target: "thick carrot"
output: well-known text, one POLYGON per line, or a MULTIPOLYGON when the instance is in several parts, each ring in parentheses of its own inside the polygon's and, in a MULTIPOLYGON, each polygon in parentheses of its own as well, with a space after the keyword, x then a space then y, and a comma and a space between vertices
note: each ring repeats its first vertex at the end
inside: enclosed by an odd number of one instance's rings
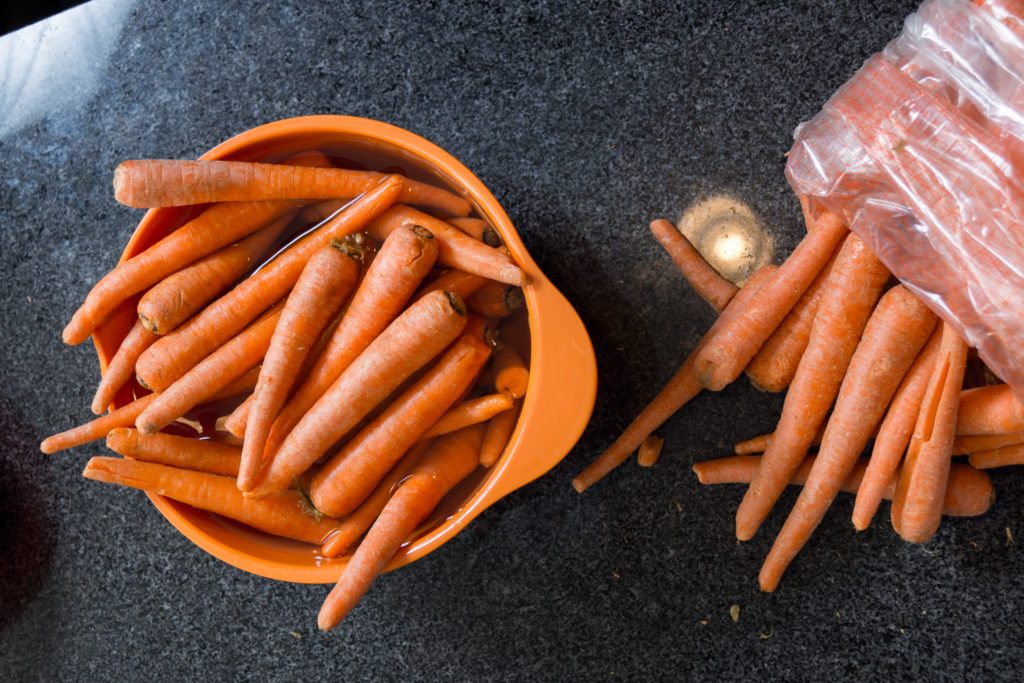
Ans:
POLYGON ((529 376, 529 372, 521 355, 511 345, 505 344, 495 352, 491 364, 491 370, 495 388, 500 392, 508 393, 514 398, 520 398, 526 393, 529 376))
POLYGON ((233 478, 137 460, 112 457, 94 457, 88 462, 83 474, 87 478, 107 483, 119 484, 155 493, 200 509, 219 514, 271 534, 319 545, 331 533, 338 527, 338 520, 321 517, 311 510, 300 492, 291 490, 258 501, 246 500, 237 489, 233 478))
POLYGON ((956 433, 962 435, 995 434, 1024 430, 1024 404, 1017 400, 1006 383, 964 390, 960 398, 960 406, 956 420, 956 433))
POLYGON ((650 434, 703 389, 696 376, 693 361, 706 342, 710 339, 749 302, 759 288, 772 278, 777 269, 775 266, 765 266, 757 271, 736 294, 716 321, 667 384, 650 402, 606 451, 573 479, 572 484, 577 492, 582 492, 627 459, 650 434))
POLYGON ((968 463, 977 469, 989 469, 1011 465, 1024 464, 1024 443, 1017 443, 990 449, 972 452, 968 457, 968 463))
POLYGON ((475 469, 482 436, 482 426, 475 425, 438 439, 395 492, 353 554, 336 585, 328 595, 319 613, 318 624, 322 630, 328 630, 339 624, 365 593, 395 555, 404 541, 433 511, 446 493, 475 469))
POLYGON ((892 400, 876 437, 867 469, 856 498, 851 522, 858 531, 868 527, 876 512, 886 486, 893 480, 911 437, 937 356, 941 333, 941 326, 937 326, 931 338, 908 371, 892 400))
POLYGON ((117 428, 107 433, 106 444, 108 448, 125 457, 224 476, 233 477, 237 475, 241 454, 240 448, 207 439, 198 439, 159 433, 146 436, 131 428, 117 428))
MULTIPOLYGON (((314 168, 281 164, 234 161, 156 160, 125 160, 114 171, 115 198, 123 204, 137 208, 187 205, 214 202, 295 199, 351 199, 371 190, 386 176, 382 173, 335 168, 314 168)), ((465 198, 433 186, 404 178, 400 201, 463 216, 472 208, 465 198)))
POLYGON ((515 404, 515 400, 509 393, 502 392, 465 400, 447 411, 433 426, 424 433, 421 439, 430 438, 453 432, 473 424, 486 422, 499 414, 510 410, 515 404))
POLYGON ((645 467, 651 467, 656 463, 660 456, 664 443, 664 439, 652 434, 643 441, 638 450, 637 459, 639 465, 645 467))
POLYGON ((190 320, 159 340, 139 357, 136 373, 146 386, 156 391, 161 391, 224 343, 271 305, 280 299, 292 288, 305 264, 314 253, 331 242, 360 230, 367 222, 390 206, 400 192, 402 180, 397 176, 391 176, 353 203, 335 217, 291 246, 265 266, 209 305, 190 320))
POLYGON ((479 334, 469 333, 461 336, 432 368, 344 445, 316 474, 310 488, 310 496, 315 506, 327 515, 340 517, 352 511, 367 497, 396 462, 441 416, 472 384, 479 370, 487 360, 490 349, 479 334))
POLYGON ((446 221, 471 236, 481 241, 485 244, 492 247, 500 247, 503 243, 501 238, 497 231, 486 221, 480 218, 468 217, 454 217, 446 219, 446 221))
POLYGON ((269 460, 251 493, 258 496, 287 488, 295 477, 302 473, 343 436, 354 427, 408 378, 441 352, 466 326, 467 319, 463 303, 457 298, 442 292, 436 292, 413 304, 387 327, 349 366, 285 436, 276 451, 265 451, 264 458, 269 460))
POLYGON ((246 423, 241 465, 238 474, 238 488, 243 491, 251 490, 263 461, 265 441, 273 423, 285 403, 306 358, 323 330, 345 302, 356 283, 359 267, 342 241, 320 249, 310 258, 285 303, 269 344, 246 423))
POLYGON ((671 258, 696 293, 702 298, 719 314, 739 289, 734 284, 720 275, 703 257, 700 253, 672 223, 664 219, 657 219, 650 224, 650 230, 671 258))
POLYGON ((383 241, 389 233, 400 225, 406 224, 421 225, 433 233, 439 244, 438 264, 450 268, 454 268, 510 284, 520 286, 527 284, 527 277, 505 252, 488 246, 472 238, 445 221, 401 204, 396 204, 366 226, 366 232, 377 241, 383 241))
POLYGON ((135 363, 140 354, 157 340, 159 336, 145 328, 141 321, 136 321, 125 337, 120 346, 108 365, 92 402, 91 408, 93 413, 98 415, 105 412, 117 393, 134 375, 135 363))
POLYGON ((448 269, 429 282, 425 283, 413 297, 417 299, 432 291, 448 291, 458 294, 461 298, 466 299, 486 284, 491 281, 482 276, 454 269, 448 269))
POLYGON ((157 394, 148 394, 89 422, 58 434, 47 437, 40 445, 42 452, 49 454, 105 437, 108 432, 115 428, 131 426, 139 415, 156 399, 157 394))
POLYGON ((159 335, 167 334, 236 282, 248 271, 282 233, 292 220, 292 214, 288 213, 242 240, 224 248, 170 275, 154 286, 140 299, 137 309, 140 319, 149 330, 159 335))
POLYGON ((895 286, 882 296, 865 327, 842 382, 832 414, 828 419, 820 450, 799 497, 774 542, 758 576, 761 589, 768 592, 775 590, 785 570, 810 538, 841 488, 878 423, 882 420, 889 402, 935 326, 936 317, 915 295, 902 286, 895 286))
POLYGON ((830 214, 832 219, 806 235, 798 246, 780 267, 776 275, 745 308, 743 315, 737 317, 727 326, 723 326, 713 339, 706 344, 695 361, 696 372, 702 385, 712 390, 720 390, 736 379, 800 298, 826 264, 847 231, 838 218, 830 214))
MULTIPOLYGON (((813 324, 808 344, 786 396, 781 416, 773 437, 763 457, 761 466, 746 493, 736 514, 736 532, 740 541, 752 538, 784 489, 792 473, 803 459, 812 440, 833 402, 865 325, 889 276, 887 269, 856 235, 851 234, 845 241, 834 263, 813 324)), ((810 233, 810 237, 826 233, 826 227, 821 227, 810 233)))
POLYGON ((983 435, 967 435, 954 437, 953 455, 969 454, 992 450, 1024 443, 1024 431, 1015 431, 1001 434, 983 435))
POLYGON ((924 543, 933 536, 940 522, 943 496, 947 484, 959 402, 967 356, 968 347, 950 325, 942 324, 943 331, 937 359, 904 462, 891 509, 891 516, 894 528, 905 541, 924 543))
POLYGON ((525 299, 521 288, 516 286, 491 280, 486 283, 465 300, 469 310, 482 316, 498 318, 509 316, 524 305, 525 299))

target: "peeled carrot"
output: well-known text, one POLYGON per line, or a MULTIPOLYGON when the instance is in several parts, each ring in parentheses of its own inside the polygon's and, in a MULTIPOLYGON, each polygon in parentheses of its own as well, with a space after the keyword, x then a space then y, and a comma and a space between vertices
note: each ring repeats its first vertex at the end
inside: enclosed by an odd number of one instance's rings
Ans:
POLYGON ((491 370, 495 388, 500 392, 506 392, 514 398, 520 398, 526 393, 529 376, 529 372, 522 357, 515 348, 507 344, 495 351, 491 364, 491 370))
POLYGON ((159 433, 146 436, 131 428, 116 428, 107 433, 106 446, 124 457, 176 467, 232 477, 237 475, 241 454, 240 448, 207 439, 198 439, 159 433))
POLYGON ((323 517, 310 510, 301 493, 292 489, 258 501, 244 499, 233 478, 137 460, 112 457, 94 457, 89 460, 83 474, 87 478, 107 483, 119 484, 155 493, 192 506, 230 518, 271 534, 319 545, 331 533, 338 527, 338 520, 323 517))
POLYGON ((1017 400, 1007 383, 964 390, 960 398, 960 406, 956 420, 956 433, 961 435, 984 434, 993 434, 1024 430, 1024 404, 1017 400))
POLYGON ((895 286, 882 296, 869 319, 846 371, 831 415, 828 420, 818 455, 796 502, 774 542, 758 576, 761 589, 768 592, 775 590, 785 570, 810 538, 824 516, 885 412, 891 398, 935 326, 936 317, 915 295, 902 286, 895 286))
POLYGON ((456 297, 437 291, 413 304, 387 327, 348 367, 320 398, 312 406, 283 439, 279 448, 264 455, 268 463, 251 493, 258 496, 287 488, 295 477, 303 472, 345 434, 354 427, 408 378, 441 352, 465 328, 467 319, 463 303, 456 297))
POLYGON ((94 397, 91 408, 93 413, 99 415, 106 411, 117 393, 134 375, 135 363, 140 354, 155 342, 158 336, 144 327, 141 321, 136 321, 131 328, 108 365, 94 397))
MULTIPOLYGON (((187 205, 214 202, 295 199, 351 199, 370 191, 386 176, 382 173, 335 168, 314 168, 281 164, 235 161, 159 160, 125 160, 114 171, 115 198, 123 204, 137 208, 187 205)), ((467 200, 453 193, 403 177, 402 201, 458 215, 466 215, 472 208, 467 200)))
POLYGON ((1018 443, 985 450, 981 450, 970 453, 968 460, 971 466, 977 469, 989 469, 1020 464, 1024 464, 1024 443, 1018 443))
POLYGON ((489 246, 494 247, 498 247, 502 246, 502 241, 500 236, 496 230, 486 221, 480 218, 466 217, 453 217, 445 220, 462 231, 489 246))
MULTIPOLYGON (((812 440, 833 402, 865 325, 889 277, 887 269, 856 235, 851 234, 845 241, 834 263, 813 324, 808 344, 786 396, 781 416, 773 437, 764 455, 758 472, 747 491, 736 514, 736 534, 741 541, 752 538, 784 489, 792 473, 803 459, 812 440)), ((821 226, 807 236, 812 237, 826 233, 826 226, 821 226)))
POLYGON ((643 467, 651 467, 657 462, 664 444, 664 439, 652 434, 643 441, 638 450, 637 460, 639 465, 643 467))
POLYGON ((832 218, 807 234, 793 252, 780 267, 776 275, 747 306, 744 313, 725 326, 704 346, 695 362, 695 368, 701 385, 717 392, 736 379, 800 298, 829 260, 847 231, 836 216, 829 214, 832 218))
POLYGON ((421 439, 426 439, 453 432, 473 424, 486 422, 502 412, 509 411, 515 404, 515 400, 510 394, 503 392, 465 400, 447 411, 433 426, 424 433, 421 439))
POLYGON ((438 439, 395 492, 353 554, 336 585, 328 595, 319 613, 318 624, 322 630, 329 630, 335 626, 347 615, 393 558, 406 538, 431 514, 446 493, 475 469, 482 436, 482 426, 475 425, 438 439))
POLYGON ((350 205, 342 212, 316 230, 295 243, 265 266, 209 305, 201 312, 171 333, 161 338, 140 357, 137 363, 137 375, 150 390, 161 391, 234 335, 263 311, 280 299, 291 289, 309 258, 318 250, 333 241, 362 229, 370 219, 386 209, 394 201, 401 189, 402 179, 396 175, 390 177, 350 205))
POLYGON ((115 428, 131 426, 139 414, 156 399, 157 394, 148 394, 89 422, 66 431, 46 438, 40 445, 42 452, 49 454, 105 437, 108 432, 115 428))
POLYGON ((431 369, 345 444, 316 474, 310 488, 310 496, 315 506, 327 515, 340 517, 352 511, 369 495, 398 459, 425 433, 474 381, 477 373, 489 357, 490 349, 480 335, 465 332, 431 369))
POLYGON ((491 280, 479 288, 465 300, 470 311, 486 317, 506 317, 522 307, 525 302, 524 296, 521 288, 516 286, 491 280))
POLYGON ((627 459, 650 434, 703 389, 696 376, 693 361, 706 342, 745 307, 759 288, 772 278, 778 268, 770 265, 759 269, 736 294, 710 329, 663 389, 650 402, 606 451, 573 479, 572 486, 581 493, 627 459))
POLYGON ((669 255, 696 293, 702 298, 719 314, 739 289, 734 284, 720 275, 703 257, 700 253, 672 223, 664 219, 657 219, 650 224, 650 230, 669 255))
POLYGON ((954 437, 953 454, 957 455, 977 453, 1024 443, 1024 431, 1016 431, 999 434, 985 435, 965 435, 954 437))

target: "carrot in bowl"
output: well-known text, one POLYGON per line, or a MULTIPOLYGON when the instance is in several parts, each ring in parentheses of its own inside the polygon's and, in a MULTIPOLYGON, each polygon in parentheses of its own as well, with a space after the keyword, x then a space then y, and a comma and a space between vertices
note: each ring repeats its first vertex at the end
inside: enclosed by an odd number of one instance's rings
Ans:
POLYGON ((504 392, 477 397, 465 400, 447 411, 435 424, 422 435, 421 439, 431 438, 456 431, 473 424, 486 422, 496 416, 513 408, 516 400, 509 394, 504 392))
POLYGON ((524 305, 525 299, 521 288, 516 286, 492 280, 487 282, 470 295, 466 300, 469 310, 482 316, 498 318, 509 316, 524 305))
POLYGON ((140 320, 136 320, 108 365, 94 397, 91 408, 93 413, 99 415, 106 411, 119 390, 133 377, 136 361, 141 354, 158 339, 158 335, 147 329, 140 320))
POLYGON ((137 429, 120 427, 112 430, 107 434, 106 443, 108 448, 125 457, 165 465, 231 477, 237 476, 241 453, 241 448, 208 439, 199 439, 162 433, 143 435, 137 429))

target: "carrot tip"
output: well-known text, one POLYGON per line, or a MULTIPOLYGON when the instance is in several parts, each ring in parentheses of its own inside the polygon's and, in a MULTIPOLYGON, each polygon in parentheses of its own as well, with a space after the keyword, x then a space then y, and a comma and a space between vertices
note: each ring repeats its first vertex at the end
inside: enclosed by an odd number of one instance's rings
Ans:
POLYGON ((578 493, 582 493, 588 486, 584 481, 577 477, 572 480, 572 486, 578 493))

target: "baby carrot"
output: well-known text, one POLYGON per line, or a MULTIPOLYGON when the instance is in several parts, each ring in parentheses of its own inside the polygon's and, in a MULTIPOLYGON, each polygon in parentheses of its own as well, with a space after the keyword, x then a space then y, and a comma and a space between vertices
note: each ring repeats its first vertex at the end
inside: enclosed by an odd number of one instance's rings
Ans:
POLYGON ((521 288, 516 286, 491 280, 478 289, 466 299, 467 306, 470 311, 486 317, 506 317, 522 307, 525 302, 524 296, 521 288))
POLYGON ((505 344, 495 352, 491 364, 491 370, 495 388, 500 392, 507 392, 514 398, 520 398, 526 393, 529 376, 529 372, 521 355, 511 345, 505 344))
POLYGON ((994 385, 964 390, 960 398, 960 406, 956 420, 956 433, 962 435, 985 434, 993 434, 1024 430, 1024 404, 1017 400, 1007 384, 994 385))
POLYGON ((230 477, 237 475, 241 454, 240 448, 207 439, 198 439, 161 433, 143 435, 135 429, 122 427, 111 430, 106 436, 106 446, 124 457, 230 477))
POLYGON ((93 400, 91 408, 93 413, 98 415, 105 412, 117 393, 134 375, 135 363, 140 354, 157 340, 158 335, 146 329, 140 321, 136 321, 131 328, 108 365, 93 400))
POLYGON ((219 514, 271 534, 319 545, 338 525, 338 520, 325 518, 311 511, 301 493, 292 489, 258 501, 246 500, 236 486, 234 478, 136 460, 113 457, 94 457, 89 460, 83 474, 87 478, 107 483, 115 483, 155 493, 200 509, 219 514))
POLYGON ((448 291, 458 294, 461 298, 466 299, 486 284, 491 281, 482 276, 454 269, 448 269, 429 282, 426 282, 414 296, 415 300, 432 291, 448 291))
POLYGON ((480 452, 480 464, 484 467, 491 467, 498 460, 505 449, 514 430, 522 407, 523 399, 516 399, 511 409, 497 414, 488 421, 486 427, 480 452))
POLYGON ((115 428, 132 426, 138 415, 156 399, 156 394, 148 394, 89 422, 66 431, 46 438, 41 444, 41 452, 49 454, 105 437, 108 432, 115 428))
MULTIPOLYGON (((213 202, 295 199, 351 199, 371 190, 386 176, 382 173, 335 168, 314 168, 281 164, 235 161, 154 160, 125 160, 114 171, 115 198, 123 204, 137 208, 199 204, 213 202)), ((466 215, 471 207, 467 200, 452 193, 430 185, 404 178, 400 200, 457 215, 466 215)))
POLYGON ((702 298, 719 314, 739 289, 722 276, 710 266, 700 253, 672 223, 664 219, 657 219, 650 224, 650 230, 669 255, 696 293, 702 298))
POLYGON ((645 467, 651 467, 657 462, 664 444, 664 439, 652 434, 643 441, 639 448, 637 457, 639 465, 645 467))
POLYGON ((322 630, 329 630, 338 624, 347 615, 393 558, 406 538, 431 514, 446 493, 475 469, 482 436, 482 426, 475 425, 438 439, 391 497, 347 564, 338 582, 328 595, 319 613, 318 624, 322 630))
POLYGON ((1024 431, 1016 431, 999 434, 985 435, 967 435, 954 437, 953 454, 958 455, 976 453, 1024 443, 1024 431))
POLYGON ((502 412, 508 411, 516 404, 514 399, 508 392, 503 392, 465 400, 447 411, 433 426, 424 433, 421 439, 426 439, 453 432, 473 424, 486 422, 502 412))
POLYGON ((453 217, 445 220, 462 231, 489 246, 494 247, 498 247, 502 246, 502 241, 497 231, 486 221, 480 218, 466 217, 453 217))

